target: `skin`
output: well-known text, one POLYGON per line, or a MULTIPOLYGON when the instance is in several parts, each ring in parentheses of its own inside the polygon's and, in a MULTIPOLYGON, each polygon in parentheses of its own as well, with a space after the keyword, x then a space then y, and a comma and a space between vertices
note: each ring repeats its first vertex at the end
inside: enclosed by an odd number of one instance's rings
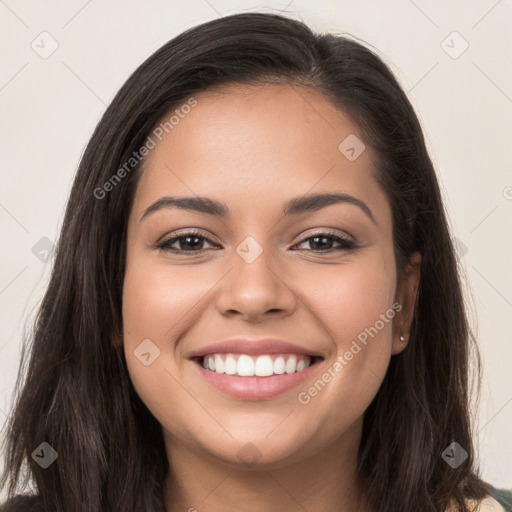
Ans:
MULTIPOLYGON (((392 221, 390 204, 374 177, 376 157, 369 145, 355 161, 349 161, 337 148, 350 133, 363 139, 356 125, 318 92, 296 86, 268 84, 261 86, 231 86, 194 95, 198 103, 148 154, 128 222, 127 259, 123 296, 124 348, 130 376, 140 397, 162 426, 172 476, 165 481, 166 511, 263 511, 354 512, 357 494, 363 492, 355 477, 363 414, 380 387, 391 357, 406 348, 419 279, 420 256, 416 253, 398 280, 392 242, 392 221), (201 377, 185 353, 234 336, 281 338, 318 351, 325 357, 306 384, 270 400, 234 399, 214 389, 201 377), (403 307, 306 406, 297 400, 297 393, 306 390, 349 349, 356 336, 375 323, 397 301, 403 307), (364 201, 374 216, 376 224, 359 207, 345 202, 288 218, 282 215, 283 205, 288 199, 321 192, 344 192, 364 201), (232 215, 225 219, 172 207, 163 208, 140 220, 147 208, 163 195, 204 196, 227 203, 232 215), (189 230, 198 230, 213 243, 204 240, 196 247, 177 242, 172 245, 183 253, 174 254, 154 248, 157 241, 189 230), (332 240, 314 246, 311 237, 327 230, 356 241, 357 249, 333 251, 341 244, 332 240), (249 234, 264 250, 254 262, 248 264, 235 250, 249 234), (161 352, 150 366, 143 365, 133 352, 148 337, 161 352), (250 468, 236 453, 249 442, 260 460, 250 468)), ((360 511, 371 510, 361 501, 360 511)))

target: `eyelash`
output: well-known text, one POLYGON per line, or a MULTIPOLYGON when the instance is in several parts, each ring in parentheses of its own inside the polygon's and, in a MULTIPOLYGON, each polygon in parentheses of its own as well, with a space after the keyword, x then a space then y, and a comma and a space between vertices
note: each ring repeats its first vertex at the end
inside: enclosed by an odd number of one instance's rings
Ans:
MULTIPOLYGON (((307 251, 317 253, 327 253, 343 251, 349 251, 357 248, 356 244, 350 240, 332 232, 318 232, 300 241, 297 245, 299 245, 315 238, 327 238, 336 242, 340 243, 342 247, 327 250, 311 249, 304 249, 307 251)), ((211 239, 196 231, 189 231, 156 244, 154 247, 164 252, 168 252, 176 254, 189 254, 202 252, 204 250, 194 251, 188 251, 171 248, 170 246, 177 241, 190 237, 196 237, 204 240, 211 244, 217 245, 211 239)))

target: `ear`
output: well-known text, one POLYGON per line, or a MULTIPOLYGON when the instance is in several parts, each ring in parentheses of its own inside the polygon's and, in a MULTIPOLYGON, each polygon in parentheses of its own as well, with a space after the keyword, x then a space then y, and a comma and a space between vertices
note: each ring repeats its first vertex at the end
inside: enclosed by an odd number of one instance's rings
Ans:
POLYGON ((396 300, 402 307, 395 317, 393 333, 392 354, 397 354, 403 351, 406 347, 410 338, 410 333, 415 307, 420 279, 421 255, 418 251, 411 255, 408 263, 402 273, 398 282, 396 300), (405 338, 402 341, 401 337, 405 338))

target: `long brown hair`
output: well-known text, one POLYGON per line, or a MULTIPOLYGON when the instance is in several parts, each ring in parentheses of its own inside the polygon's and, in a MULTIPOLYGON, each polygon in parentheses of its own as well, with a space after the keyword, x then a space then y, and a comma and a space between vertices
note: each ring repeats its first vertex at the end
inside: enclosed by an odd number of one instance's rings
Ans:
POLYGON ((224 17, 195 27, 175 37, 146 60, 126 81, 100 120, 83 155, 70 194, 50 280, 30 337, 28 369, 23 373, 24 352, 16 384, 15 403, 6 427, 5 468, 0 484, 13 498, 23 477, 23 488, 32 478, 41 504, 50 512, 138 511, 163 512, 163 481, 169 469, 160 425, 139 398, 130 380, 122 347, 113 341, 122 337, 122 292, 125 264, 127 220, 144 159, 126 168, 126 163, 146 142, 149 134, 165 115, 199 91, 223 84, 273 81, 310 87, 324 94, 356 123, 378 156, 378 178, 390 201, 393 215, 394 248, 398 270, 402 270, 409 255, 416 250, 422 254, 422 272, 409 346, 393 358, 381 387, 365 413, 358 472, 371 507, 382 512, 444 511, 451 502, 467 512, 466 498, 481 499, 493 489, 476 475, 469 409, 471 367, 479 380, 480 363, 467 321, 456 258, 435 173, 415 111, 389 68, 373 51, 349 37, 313 33, 305 24, 276 14, 246 13, 224 17), (440 455, 454 441, 468 453, 467 459, 454 470, 440 455), (57 460, 45 469, 31 455, 45 441, 59 454, 57 460))

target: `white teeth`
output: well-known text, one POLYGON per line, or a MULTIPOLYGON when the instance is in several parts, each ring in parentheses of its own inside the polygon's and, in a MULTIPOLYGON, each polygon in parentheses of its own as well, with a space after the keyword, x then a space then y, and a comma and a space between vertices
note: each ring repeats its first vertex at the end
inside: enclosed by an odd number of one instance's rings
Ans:
POLYGON ((225 369, 225 366, 223 361, 220 355, 217 354, 215 357, 214 361, 215 363, 215 371, 218 373, 224 373, 225 369))
POLYGON ((275 374, 281 374, 285 373, 285 364, 284 357, 280 356, 275 359, 275 360, 273 364, 273 370, 275 374))
POLYGON ((235 359, 232 355, 228 355, 226 358, 225 363, 225 373, 229 375, 233 375, 237 373, 237 363, 235 359))
POLYGON ((220 374, 244 376, 252 376, 265 377, 273 375, 292 374, 303 370, 310 366, 312 359, 308 356, 286 355, 286 354, 274 356, 269 355, 253 356, 242 354, 210 354, 203 357, 203 367, 220 374))
POLYGON ((271 357, 267 355, 261 356, 256 359, 255 368, 255 376, 268 376, 274 374, 273 363, 271 357))
POLYGON ((241 376, 254 376, 254 362, 250 356, 246 355, 241 355, 238 360, 237 367, 237 374, 241 376))
POLYGON ((295 372, 297 369, 297 361, 295 356, 291 356, 287 361, 285 366, 285 370, 287 374, 291 374, 295 372))

